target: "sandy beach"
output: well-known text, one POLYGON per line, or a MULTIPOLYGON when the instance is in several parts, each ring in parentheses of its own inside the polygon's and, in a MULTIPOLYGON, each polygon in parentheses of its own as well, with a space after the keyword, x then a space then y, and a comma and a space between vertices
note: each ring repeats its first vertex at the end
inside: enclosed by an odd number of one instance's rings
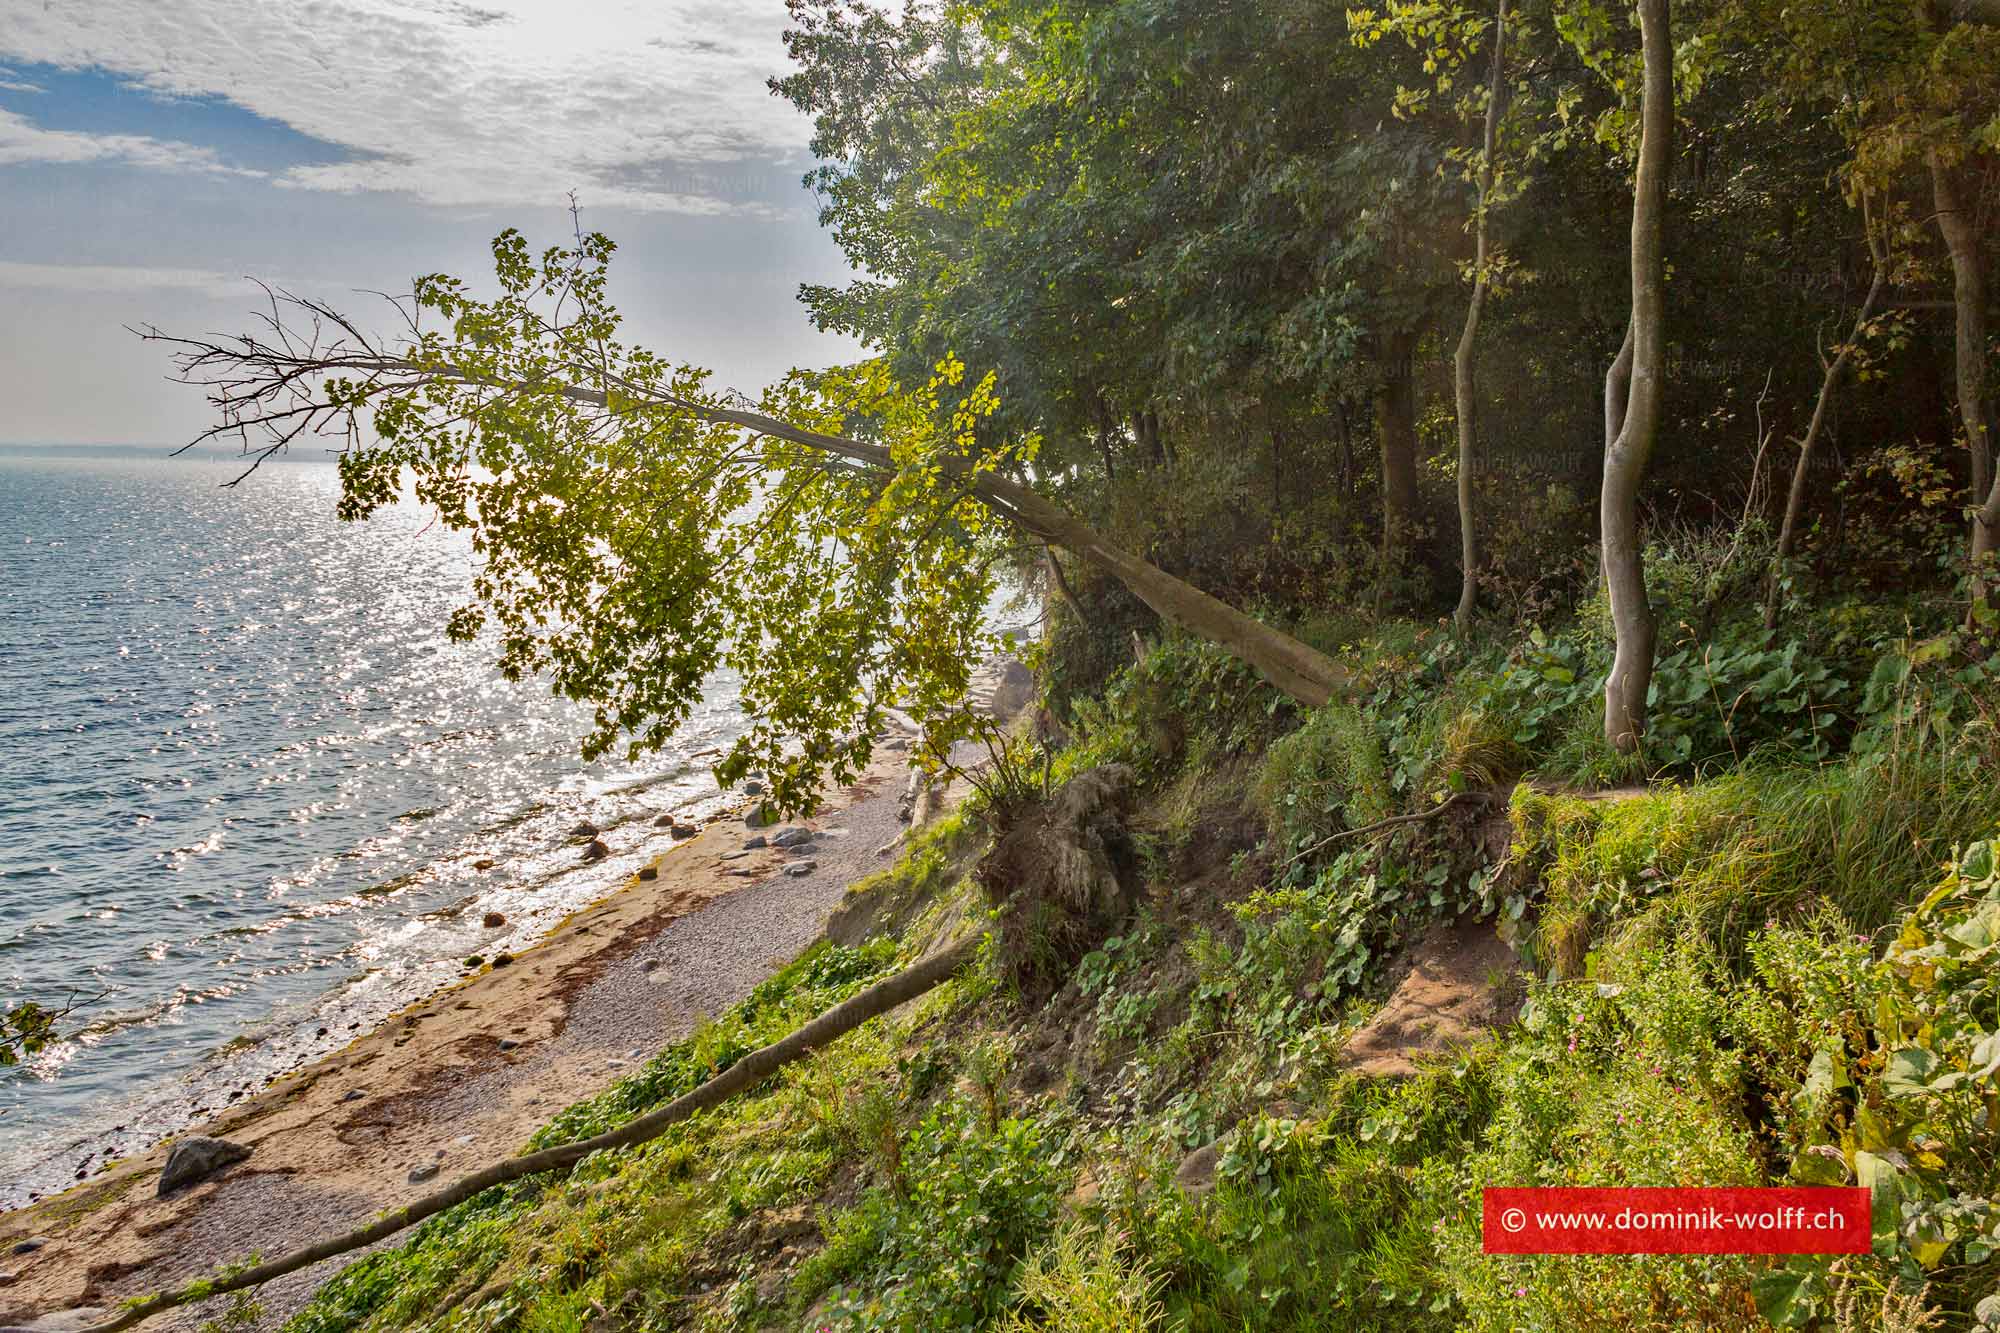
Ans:
MULTIPOLYGON (((189 1132, 232 1140, 251 1149, 249 1158, 163 1200, 154 1192, 171 1143, 110 1167, 62 1194, 0 1217, 0 1326, 82 1306, 110 1307, 128 1296, 192 1278, 254 1250, 273 1256, 436 1189, 456 1176, 513 1153, 555 1111, 598 1090, 735 1001, 817 938, 848 883, 887 864, 886 847, 897 837, 910 734, 895 732, 852 786, 828 796, 816 817, 793 822, 816 833, 812 845, 791 851, 743 847, 752 836, 739 809, 715 815, 699 835, 671 847, 663 834, 654 879, 631 878, 613 895, 565 920, 533 948, 406 1008, 341 1050, 290 1074, 189 1132)), ((347 1260, 332 1260, 264 1288, 262 1327, 275 1328, 347 1260)), ((146 1328, 190 1329, 216 1312, 197 1307, 160 1316, 146 1328)), ((990 703, 995 682, 988 675, 981 690, 990 703)))

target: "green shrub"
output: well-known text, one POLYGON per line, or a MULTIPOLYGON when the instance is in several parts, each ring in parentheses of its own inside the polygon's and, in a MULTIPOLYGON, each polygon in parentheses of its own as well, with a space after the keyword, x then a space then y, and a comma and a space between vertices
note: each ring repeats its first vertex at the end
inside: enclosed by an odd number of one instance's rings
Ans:
POLYGON ((1131 765, 1149 787, 1167 781, 1187 763, 1207 763, 1260 750, 1292 716, 1293 704, 1224 648, 1207 641, 1178 636, 1166 639, 1139 661, 1114 675, 1098 701, 1080 699, 1074 704, 1080 741, 1066 760, 1071 772, 1115 761, 1131 765))
POLYGON ((1392 807, 1381 743, 1367 719, 1350 705, 1333 704, 1311 712, 1303 726, 1273 743, 1267 751, 1253 791, 1281 846, 1294 848, 1387 816, 1392 807))

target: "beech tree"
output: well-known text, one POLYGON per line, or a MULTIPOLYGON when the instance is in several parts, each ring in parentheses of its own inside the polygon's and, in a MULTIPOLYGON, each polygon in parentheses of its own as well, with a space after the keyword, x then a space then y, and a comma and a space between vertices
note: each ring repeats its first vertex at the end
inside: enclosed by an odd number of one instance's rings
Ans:
POLYGON ((1602 570, 1615 635, 1614 660, 1605 683, 1605 739, 1619 750, 1636 750, 1644 731, 1657 634, 1645 580, 1638 508, 1639 488, 1658 433, 1665 372, 1665 294, 1664 217, 1674 115, 1674 76, 1668 0, 1638 0, 1644 62, 1640 137, 1631 222, 1631 312, 1624 343, 1607 374, 1605 394, 1605 455, 1600 507, 1602 570))
POLYGON ((396 308, 403 329, 386 339, 323 303, 274 292, 261 332, 220 340, 144 334, 175 347, 181 379, 205 389, 221 420, 197 441, 234 436, 256 462, 309 436, 338 438, 342 518, 362 519, 409 491, 449 528, 470 532, 476 561, 471 600, 451 615, 447 632, 463 641, 491 631, 505 675, 545 674, 559 693, 595 706, 585 754, 656 749, 677 731, 711 672, 733 669, 751 725, 716 768, 725 785, 761 767, 778 806, 809 809, 821 784, 850 780, 867 760, 886 709, 901 707, 929 720, 951 717, 974 665, 998 645, 984 619, 1001 528, 1054 546, 1120 580, 1161 617, 1225 646, 1295 700, 1314 707, 1332 698, 1344 679, 1335 661, 1116 546, 1030 484, 1038 440, 989 430, 999 403, 992 375, 969 381, 961 362, 947 357, 922 387, 901 386, 881 363, 786 378, 755 406, 709 387, 707 372, 623 343, 605 284, 614 244, 597 233, 535 256, 512 229, 493 243, 498 293, 484 300, 453 276, 427 275, 396 308))

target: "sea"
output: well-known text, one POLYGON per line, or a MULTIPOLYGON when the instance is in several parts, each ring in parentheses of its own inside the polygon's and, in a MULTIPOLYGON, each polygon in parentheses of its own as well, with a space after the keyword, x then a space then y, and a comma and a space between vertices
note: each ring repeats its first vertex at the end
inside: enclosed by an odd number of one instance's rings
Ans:
POLYGON ((507 682, 493 667, 491 645, 450 643, 444 619, 469 594, 470 544, 411 504, 358 524, 336 519, 336 470, 326 458, 276 458, 233 487, 244 465, 232 452, 171 456, 161 449, 0 448, 0 1004, 75 1005, 58 1044, 0 1074, 0 1208, 30 1202, 223 1108, 296 1064, 339 1047, 399 1007, 458 977, 466 957, 525 947, 567 913, 603 896, 670 842, 657 816, 701 817, 723 803, 709 766, 742 729, 733 680, 719 675, 672 745, 635 762, 579 758, 588 713, 536 681, 507 682), (573 831, 585 820, 601 828, 611 855, 585 864, 573 831))

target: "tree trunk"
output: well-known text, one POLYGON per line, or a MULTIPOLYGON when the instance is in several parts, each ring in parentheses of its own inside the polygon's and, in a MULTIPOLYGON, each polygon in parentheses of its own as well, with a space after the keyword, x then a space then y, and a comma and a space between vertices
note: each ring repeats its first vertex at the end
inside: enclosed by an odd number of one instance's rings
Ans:
POLYGON ((1766 629, 1775 629, 1783 569, 1795 550, 1812 461, 1839 381, 1887 285, 1888 257, 1885 243, 1878 235, 1867 195, 1862 198, 1863 219, 1873 266, 1871 284, 1847 340, 1830 363, 1824 363, 1822 385, 1793 472, 1777 546, 1767 580, 1763 620, 1766 629))
POLYGON ((1972 603, 1975 610, 1985 604, 1984 565, 1995 550, 2000 531, 2000 487, 1993 479, 1991 427, 1986 390, 1986 276, 1980 236, 1971 201, 1955 169, 1933 152, 1929 160, 1937 222, 1950 256, 1954 277, 1955 335, 1955 377, 1960 419, 1970 454, 1971 505, 1975 506, 1970 543, 1972 562, 1972 603))
POLYGON ((247 1268, 151 1295, 124 1307, 115 1319, 87 1328, 84 1333, 117 1333, 167 1309, 262 1284, 335 1256, 364 1248, 490 1188, 522 1178, 573 1166, 591 1153, 627 1147, 649 1141, 699 1111, 713 1107, 873 1018, 933 989, 950 978, 975 957, 983 936, 973 935, 848 999, 776 1042, 751 1052, 691 1092, 614 1130, 586 1139, 511 1158, 478 1171, 354 1230, 247 1268))
MULTIPOLYGON (((1315 708, 1329 701, 1348 682, 1348 672, 1332 659, 1111 543, 1079 518, 1031 488, 956 458, 944 457, 935 464, 998 515, 1117 578, 1157 614, 1229 650, 1293 700, 1315 708)), ((716 424, 731 424, 878 468, 893 470, 897 462, 886 447, 797 427, 760 413, 712 407, 697 401, 674 398, 654 401, 716 424)), ((562 392, 583 401, 604 403, 603 394, 567 387, 562 392)))
POLYGON ((1494 26, 1491 74, 1483 132, 1483 151, 1477 187, 1473 289, 1454 359, 1454 387, 1458 434, 1457 500, 1461 539, 1461 591, 1453 622, 1461 634, 1468 628, 1476 607, 1481 556, 1475 509, 1475 483, 1477 467, 1474 362, 1477 332, 1488 285, 1489 243, 1488 210, 1494 181, 1497 134, 1503 90, 1506 0, 1497 0, 1494 26))
POLYGON ((1658 432, 1664 385, 1664 217, 1674 109, 1673 60, 1668 0, 1639 0, 1644 66, 1641 142, 1636 176, 1631 234, 1631 315, 1624 346, 1607 377, 1607 442, 1601 498, 1602 566, 1614 629, 1614 662, 1605 683, 1604 725, 1606 742, 1624 753, 1636 750, 1643 735, 1657 630, 1647 596, 1638 521, 1638 493, 1658 432))
POLYGON ((1382 488, 1382 587, 1405 571, 1416 523, 1417 493, 1415 415, 1413 364, 1416 336, 1412 330, 1400 330, 1384 336, 1380 374, 1374 393, 1382 488))

